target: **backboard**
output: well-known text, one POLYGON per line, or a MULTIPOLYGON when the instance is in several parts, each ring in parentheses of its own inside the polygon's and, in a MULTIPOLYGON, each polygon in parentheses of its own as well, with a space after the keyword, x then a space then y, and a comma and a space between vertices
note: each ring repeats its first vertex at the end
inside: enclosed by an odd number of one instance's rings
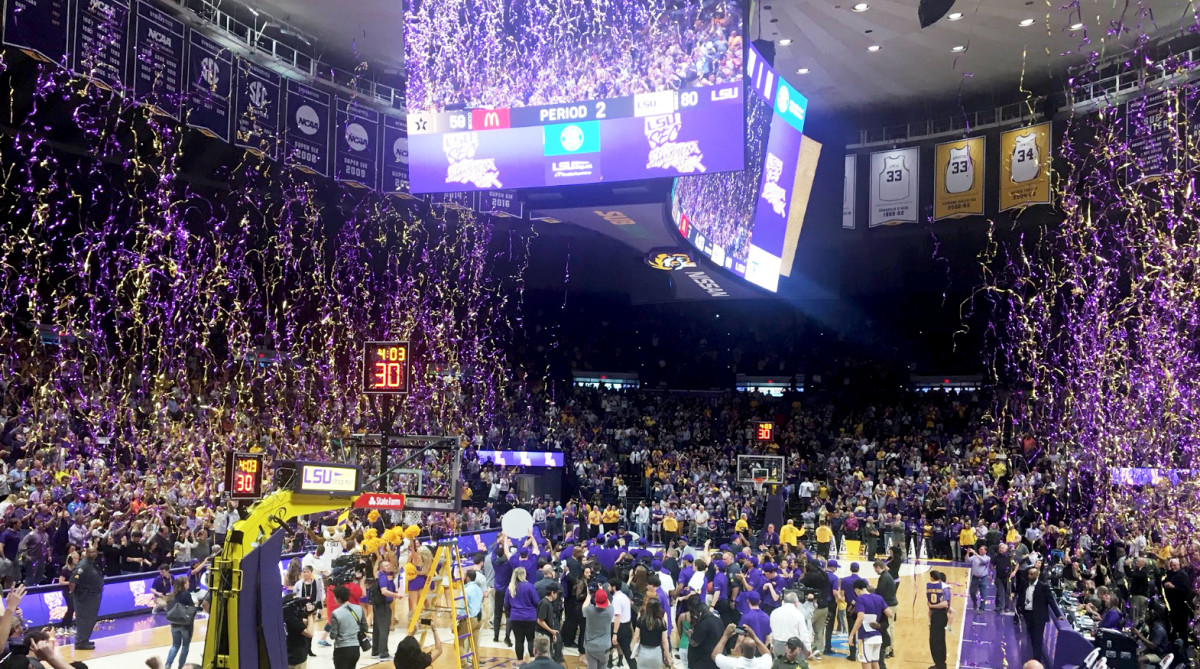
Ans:
POLYGON ((362 468, 363 492, 402 493, 406 496, 405 511, 444 512, 456 512, 461 510, 461 486, 460 477, 462 453, 460 436, 391 436, 385 440, 381 434, 357 434, 350 437, 355 449, 356 463, 362 468), (386 476, 381 476, 383 463, 387 466, 386 476))

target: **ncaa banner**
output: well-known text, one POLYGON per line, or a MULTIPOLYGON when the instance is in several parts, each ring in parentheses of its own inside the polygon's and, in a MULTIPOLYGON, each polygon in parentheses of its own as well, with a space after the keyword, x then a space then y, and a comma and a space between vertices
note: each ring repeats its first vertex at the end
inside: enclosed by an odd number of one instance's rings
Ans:
POLYGON ((213 137, 229 142, 231 97, 234 71, 232 54, 213 40, 193 30, 189 32, 188 49, 187 111, 187 125, 213 137))
POLYGON ((327 92, 288 79, 286 86, 285 141, 284 163, 305 171, 323 176, 329 176, 330 160, 329 134, 332 121, 331 96, 327 92))
POLYGON ((1174 120, 1178 102, 1177 89, 1171 88, 1153 92, 1141 97, 1129 100, 1126 104, 1125 132, 1131 158, 1126 167, 1126 180, 1130 183, 1158 178, 1177 169, 1180 163, 1173 139, 1178 129, 1174 120))
POLYGON ((1001 146, 1000 211, 1028 206, 1051 203, 1050 176, 1052 149, 1049 122, 1001 133, 1001 146))
POLYGON ((478 213, 487 214, 504 218, 515 218, 520 219, 524 218, 524 204, 520 199, 516 191, 500 190, 502 191, 491 190, 493 191, 480 191, 477 195, 476 209, 478 213))
POLYGON ((848 153, 845 157, 842 217, 842 229, 855 230, 856 173, 857 165, 857 155, 848 153))
POLYGON ((984 173, 985 137, 977 137, 939 144, 935 147, 934 169, 935 173, 934 220, 938 220, 984 214, 984 173))
POLYGON ((183 23, 155 7, 149 0, 138 0, 135 10, 134 25, 133 94, 138 101, 148 106, 156 113, 168 116, 176 121, 180 120, 183 73, 186 41, 186 29, 183 23))
POLYGON ((3 44, 15 47, 39 59, 63 65, 67 53, 69 29, 69 0, 5 0, 4 5, 3 28, 3 44))
POLYGON ((385 114, 383 118, 383 134, 382 159, 379 171, 379 190, 385 194, 410 199, 420 199, 410 193, 409 177, 408 137, 405 120, 385 114))
POLYGON ((75 34, 72 58, 72 70, 110 89, 124 89, 126 85, 125 77, 127 69, 129 4, 127 0, 76 0, 75 34))
POLYGON ((234 145, 273 160, 277 160, 280 112, 281 76, 251 61, 239 58, 237 62, 238 77, 234 108, 234 145))
POLYGON ((872 153, 869 173, 870 185, 870 206, 869 227, 918 222, 919 150, 918 146, 872 153))
POLYGON ((333 178, 353 185, 373 189, 377 188, 377 156, 379 145, 379 125, 380 115, 376 110, 365 107, 357 101, 336 98, 336 160, 333 178))
POLYGON ((470 211, 474 209, 474 193, 469 191, 463 192, 453 192, 433 193, 429 195, 429 200, 431 204, 464 211, 470 211))

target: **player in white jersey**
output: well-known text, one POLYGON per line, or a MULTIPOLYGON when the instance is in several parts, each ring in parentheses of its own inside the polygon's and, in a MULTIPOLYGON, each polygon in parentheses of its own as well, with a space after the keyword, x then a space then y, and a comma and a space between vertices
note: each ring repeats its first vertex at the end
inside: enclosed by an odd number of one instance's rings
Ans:
POLYGON ((879 182, 879 187, 878 191, 880 200, 887 201, 903 200, 909 198, 911 187, 911 174, 902 155, 894 157, 884 157, 883 169, 878 176, 879 182))
POLYGON ((1030 133, 1015 137, 1011 171, 1013 183, 1021 183, 1033 180, 1037 177, 1040 169, 1040 157, 1036 133, 1030 133))
POLYGON ((945 188, 947 193, 956 194, 970 191, 974 184, 974 164, 970 154, 969 146, 964 146, 960 148, 951 147, 945 175, 945 188))

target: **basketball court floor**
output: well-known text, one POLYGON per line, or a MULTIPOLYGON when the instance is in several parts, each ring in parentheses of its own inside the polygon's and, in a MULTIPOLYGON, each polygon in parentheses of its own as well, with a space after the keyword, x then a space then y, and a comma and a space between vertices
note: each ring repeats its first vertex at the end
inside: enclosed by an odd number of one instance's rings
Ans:
MULTIPOLYGON (((968 569, 961 567, 922 563, 918 565, 905 564, 902 569, 898 592, 898 617, 894 629, 895 657, 887 660, 888 669, 927 669, 930 665, 928 615, 923 596, 928 571, 935 566, 946 573, 955 595, 950 627, 947 632, 948 666, 958 669, 994 669, 1015 664, 1018 658, 1017 644, 1011 632, 1014 618, 988 612, 967 611, 968 569)), ((146 659, 156 656, 165 660, 170 644, 170 630, 162 616, 132 618, 102 622, 94 638, 97 650, 75 652, 70 645, 63 645, 61 653, 66 660, 83 660, 93 669, 135 669, 144 665, 146 659)), ((524 663, 516 661, 514 651, 502 643, 494 645, 490 628, 486 627, 480 635, 480 669, 514 669, 524 663)), ((845 633, 835 636, 835 655, 813 662, 815 667, 855 667, 846 658, 846 637, 845 633)), ((197 620, 188 660, 198 662, 202 659, 206 619, 197 620)), ((309 658, 308 669, 332 669, 332 649, 314 646, 315 657, 309 658)), ((434 665, 434 669, 456 669, 453 647, 446 645, 442 656, 434 665)), ((400 619, 391 633, 390 644, 393 650, 404 634, 407 617, 401 604, 400 619)), ((374 667, 389 669, 393 664, 364 657, 358 663, 359 668, 374 667)), ((568 650, 566 660, 567 669, 581 668, 585 664, 568 650)), ((442 639, 450 639, 449 627, 444 623, 438 631, 442 639)), ((870 571, 868 580, 873 582, 876 578, 863 561, 864 572, 870 571)), ((839 575, 849 575, 848 564, 844 564, 839 575)))

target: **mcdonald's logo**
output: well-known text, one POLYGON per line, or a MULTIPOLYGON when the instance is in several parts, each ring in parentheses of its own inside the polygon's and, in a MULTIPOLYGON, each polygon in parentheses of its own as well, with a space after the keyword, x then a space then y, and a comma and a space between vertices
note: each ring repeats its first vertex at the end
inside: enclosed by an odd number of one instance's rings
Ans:
POLYGON ((510 114, 509 109, 504 108, 502 109, 480 109, 472 110, 472 129, 477 131, 482 130, 507 128, 510 127, 510 114))

